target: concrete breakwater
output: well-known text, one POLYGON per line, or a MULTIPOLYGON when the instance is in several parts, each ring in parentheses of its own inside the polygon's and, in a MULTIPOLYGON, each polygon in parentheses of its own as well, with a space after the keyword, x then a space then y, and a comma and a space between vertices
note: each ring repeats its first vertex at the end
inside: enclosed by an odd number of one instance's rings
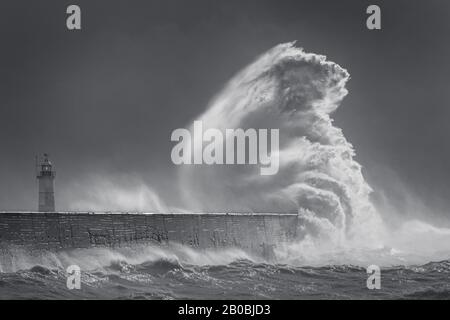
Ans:
POLYGON ((169 245, 174 242, 200 249, 226 247, 235 247, 268 258, 272 256, 274 247, 281 243, 291 241, 301 236, 301 226, 299 217, 295 214, 272 214, 266 213, 258 214, 222 213, 188 214, 121 213, 40 212, 0 212, 0 242, 1 246, 9 244, 41 249, 50 249, 54 250, 76 248, 86 248, 98 246, 116 247, 147 243, 155 245, 169 245))

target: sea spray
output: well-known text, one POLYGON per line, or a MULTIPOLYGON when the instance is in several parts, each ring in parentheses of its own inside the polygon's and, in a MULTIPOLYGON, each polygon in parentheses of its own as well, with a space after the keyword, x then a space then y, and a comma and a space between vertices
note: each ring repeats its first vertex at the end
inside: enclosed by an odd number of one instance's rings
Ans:
POLYGON ((272 176, 261 176, 254 168, 230 166, 210 167, 180 167, 181 188, 188 207, 193 210, 224 210, 278 212, 297 212, 301 215, 310 234, 330 243, 342 243, 350 239, 375 247, 380 246, 381 221, 369 199, 371 189, 362 176, 360 164, 354 160, 354 150, 343 134, 341 129, 333 125, 330 114, 336 110, 347 93, 345 86, 350 74, 337 64, 326 60, 325 56, 305 52, 290 42, 276 46, 261 56, 231 79, 223 89, 212 101, 205 112, 198 117, 206 128, 217 128, 221 130, 232 128, 270 128, 279 129, 280 136, 279 157, 279 172, 272 176))
POLYGON ((65 270, 69 265, 77 265, 84 271, 100 271, 120 265, 138 265, 148 263, 154 263, 160 261, 170 261, 175 263, 193 265, 225 265, 240 259, 244 259, 254 261, 263 261, 262 258, 254 257, 240 249, 236 248, 210 249, 197 250, 185 245, 175 243, 169 246, 141 245, 134 245, 131 247, 123 247, 113 248, 101 247, 55 250, 44 250, 28 249, 24 247, 11 245, 3 248, 0 255, 0 270, 4 273, 8 273, 31 269, 36 266, 42 266, 49 269, 65 270))
MULTIPOLYGON (((322 265, 323 261, 332 261, 341 254, 337 251, 317 265, 311 260, 312 264, 269 264, 262 261, 248 259, 247 255, 237 250, 212 250, 207 253, 182 246, 178 247, 149 247, 132 249, 128 248, 111 249, 107 248, 90 248, 68 252, 66 257, 61 251, 53 252, 62 264, 79 262, 81 271, 81 290, 69 290, 66 285, 68 276, 64 265, 60 268, 49 260, 44 264, 38 264, 19 270, 0 273, 0 299, 183 299, 247 299, 251 298, 268 299, 357 299, 427 298, 448 299, 450 295, 448 283, 450 271, 450 261, 444 261, 413 266, 382 267, 382 290, 375 292, 366 288, 366 266, 349 265, 353 262, 345 252, 347 264, 332 265, 322 265)), ((28 258, 29 265, 42 262, 35 250, 32 259, 28 258)), ((354 258, 359 259, 364 256, 355 253, 354 258)), ((381 255, 387 254, 390 250, 382 250, 381 255)), ((49 252, 41 252, 43 259, 49 252)), ((292 258, 301 256, 298 251, 292 258)), ((24 251, 21 254, 31 254, 24 251)), ((0 262, 4 262, 2 255, 0 262)))
POLYGON ((422 222, 406 222, 398 228, 387 225, 370 200, 371 188, 363 177, 361 165, 354 159, 355 151, 344 135, 342 129, 333 124, 332 113, 337 110, 348 91, 345 87, 350 78, 349 72, 335 63, 327 60, 325 56, 306 52, 292 42, 278 45, 262 55, 234 76, 214 98, 203 113, 195 118, 203 122, 205 129, 214 128, 221 130, 236 128, 268 128, 279 129, 279 169, 276 175, 262 177, 256 168, 238 166, 180 167, 180 191, 184 196, 186 209, 198 211, 277 212, 297 212, 303 221, 302 232, 305 237, 293 243, 279 245, 276 250, 277 260, 297 265, 311 263, 321 265, 353 262, 359 265, 375 263, 390 265, 398 263, 424 263, 433 259, 448 259, 450 255, 450 230, 437 228, 422 222), (425 245, 416 245, 421 239, 425 240, 425 245))
MULTIPOLYGON (((195 118, 202 122, 205 129, 216 128, 222 131, 235 128, 279 129, 279 171, 274 176, 262 176, 257 168, 249 166, 224 165, 216 166, 180 166, 178 184, 184 199, 183 208, 175 211, 192 212, 295 212, 301 216, 306 237, 297 242, 281 245, 276 248, 277 262, 299 265, 312 264, 317 265, 355 263, 359 265, 366 265, 377 262, 381 265, 423 263, 433 260, 442 260, 450 258, 450 230, 431 226, 422 222, 405 222, 396 226, 386 225, 369 199, 371 189, 361 173, 361 165, 354 160, 355 152, 340 128, 335 126, 331 117, 347 94, 346 83, 351 78, 345 69, 321 55, 305 52, 290 42, 277 46, 262 55, 232 78, 210 103, 205 112, 195 118)), ((78 204, 73 208, 107 208, 116 207, 122 210, 154 210, 160 212, 173 211, 159 199, 150 187, 139 181, 131 180, 131 184, 139 187, 121 186, 121 179, 112 183, 91 183, 97 186, 91 199, 85 196, 81 197, 89 200, 78 204)), ((391 214, 382 209, 384 217, 391 214)), ((423 207, 424 215, 429 208, 423 207)), ((170 204, 170 199, 164 199, 170 204)))

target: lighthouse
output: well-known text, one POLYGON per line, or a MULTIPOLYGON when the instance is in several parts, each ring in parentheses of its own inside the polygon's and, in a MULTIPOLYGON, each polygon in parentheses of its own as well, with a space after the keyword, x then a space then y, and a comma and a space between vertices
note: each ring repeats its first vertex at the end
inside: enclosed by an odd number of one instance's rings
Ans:
POLYGON ((39 166, 37 176, 39 188, 39 203, 38 212, 55 212, 54 187, 55 171, 53 171, 52 164, 49 159, 48 154, 44 154, 44 158, 39 166))

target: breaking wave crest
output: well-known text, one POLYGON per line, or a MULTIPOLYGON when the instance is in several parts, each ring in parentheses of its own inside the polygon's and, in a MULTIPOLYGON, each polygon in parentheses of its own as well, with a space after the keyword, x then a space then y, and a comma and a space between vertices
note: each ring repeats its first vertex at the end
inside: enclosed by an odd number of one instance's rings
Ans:
POLYGON ((365 267, 348 264, 333 264, 322 266, 299 266, 279 263, 271 264, 253 259, 239 250, 197 251, 181 246, 166 247, 144 247, 137 248, 120 248, 116 249, 96 248, 73 250, 63 252, 37 251, 29 252, 12 248, 15 261, 12 268, 4 263, 9 259, 3 254, 0 261, 3 272, 0 272, 0 299, 175 299, 247 299, 251 298, 268 299, 355 299, 405 298, 414 299, 448 299, 450 295, 448 280, 450 272, 449 260, 414 266, 397 266, 383 269, 383 290, 376 292, 365 287, 367 276, 365 267), (66 266, 74 263, 79 264, 81 271, 81 290, 68 290, 66 283, 67 279, 66 266))
POLYGON ((325 56, 306 52, 291 43, 278 45, 259 57, 232 78, 210 103, 205 112, 195 119, 202 121, 204 128, 231 129, 279 129, 279 173, 271 176, 261 176, 256 166, 181 166, 180 171, 181 190, 188 210, 255 212, 296 212, 302 217, 307 237, 300 242, 287 246, 278 252, 279 256, 288 261, 326 263, 330 253, 339 253, 340 260, 353 261, 359 251, 359 255, 371 256, 375 252, 390 252, 394 257, 399 250, 405 257, 417 251, 413 243, 425 236, 428 240, 428 247, 422 250, 425 259, 437 256, 428 254, 436 248, 442 259, 448 258, 450 253, 450 229, 417 228, 418 223, 406 223, 398 230, 389 229, 370 200, 371 188, 362 175, 361 165, 354 159, 355 150, 340 128, 334 125, 331 115, 337 109, 348 92, 345 86, 350 77, 348 72, 336 63, 327 60, 325 56))
POLYGON ((29 250, 22 247, 9 246, 1 251, 0 272, 16 272, 20 270, 28 270, 38 265, 50 269, 61 269, 65 270, 69 265, 77 265, 83 270, 91 271, 120 269, 129 265, 149 265, 163 261, 168 264, 180 265, 225 265, 237 260, 244 259, 257 261, 257 259, 241 250, 232 248, 217 250, 196 250, 190 247, 176 244, 172 244, 170 247, 166 247, 147 245, 136 245, 132 247, 114 248, 99 247, 95 248, 60 250, 56 251, 46 250, 29 250))
POLYGON ((328 238, 331 242, 344 241, 349 238, 369 238, 371 243, 376 242, 381 221, 369 199, 371 189, 362 176, 361 167, 353 158, 355 153, 351 144, 347 141, 340 128, 334 126, 330 114, 335 111, 347 93, 345 85, 349 78, 348 72, 337 64, 326 60, 325 56, 305 52, 290 43, 276 46, 236 75, 215 98, 207 109, 198 119, 203 121, 204 126, 221 129, 232 128, 277 128, 280 133, 280 149, 279 153, 280 167, 278 174, 271 176, 261 176, 256 168, 237 166, 182 168, 181 172, 185 197, 193 210, 229 210, 250 211, 298 212, 304 220, 310 234, 323 239, 328 238))

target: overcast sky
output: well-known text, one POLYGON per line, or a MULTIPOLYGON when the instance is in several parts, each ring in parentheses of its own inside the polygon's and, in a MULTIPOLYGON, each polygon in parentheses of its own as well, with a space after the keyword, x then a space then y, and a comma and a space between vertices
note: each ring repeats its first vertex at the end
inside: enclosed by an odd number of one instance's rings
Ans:
POLYGON ((70 206, 70 193, 74 184, 81 184, 94 174, 115 179, 123 174, 139 177, 165 199, 177 204, 177 195, 174 191, 176 168, 170 160, 170 134, 175 128, 186 127, 230 78, 259 55, 277 44, 294 40, 307 51, 323 54, 349 71, 351 79, 348 85, 349 93, 334 116, 336 123, 355 147, 358 161, 364 166, 364 173, 377 192, 386 191, 391 198, 400 199, 406 187, 409 194, 435 209, 440 215, 450 217, 446 210, 450 202, 450 146, 449 142, 450 63, 450 1, 332 1, 272 0, 106 1, 29 1, 5 0, 0 3, 0 209, 36 209, 37 192, 34 171, 34 154, 49 152, 57 170, 57 208, 63 210, 70 206), (67 5, 77 3, 82 9, 82 31, 67 31, 65 23, 67 5), (382 31, 368 31, 365 26, 367 5, 376 3, 382 8, 382 31))

